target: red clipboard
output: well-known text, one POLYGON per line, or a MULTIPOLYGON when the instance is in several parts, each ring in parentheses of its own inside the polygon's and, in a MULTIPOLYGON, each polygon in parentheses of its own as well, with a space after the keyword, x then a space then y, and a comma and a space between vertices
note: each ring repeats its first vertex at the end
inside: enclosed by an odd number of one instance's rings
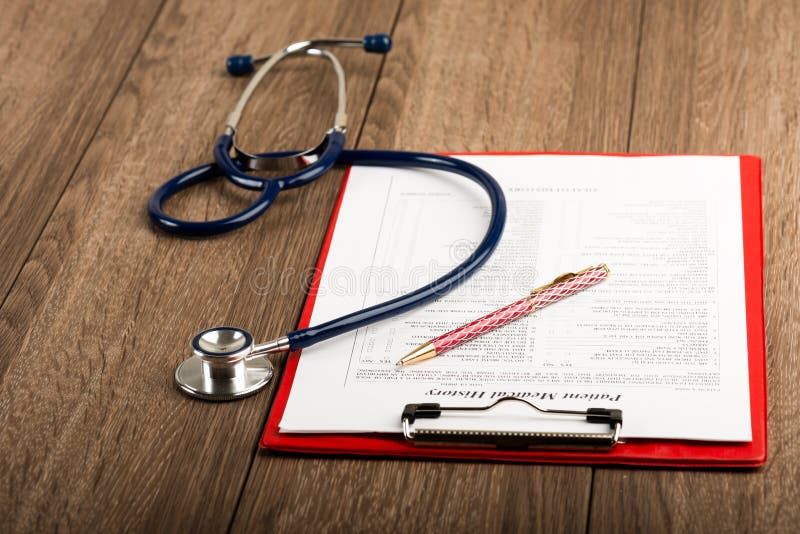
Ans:
MULTIPOLYGON (((290 352, 259 446, 267 449, 297 453, 431 458, 598 465, 606 464, 687 467, 757 467, 765 464, 767 456, 767 400, 764 317, 762 292, 763 284, 763 255, 761 181, 761 159, 755 156, 740 155, 740 178, 741 182, 746 314, 752 441, 746 443, 690 441, 686 440, 635 440, 615 445, 610 451, 597 452, 542 450, 503 450, 456 447, 422 447, 406 442, 400 434, 288 434, 279 432, 279 423, 285 410, 300 356, 300 351, 290 352)), ((345 176, 319 258, 314 278, 297 328, 308 326, 349 174, 349 169, 345 176)), ((484 153, 461 153, 449 155, 530 155, 539 153, 488 152, 484 153)), ((655 154, 589 154, 625 157, 657 156, 655 154)))

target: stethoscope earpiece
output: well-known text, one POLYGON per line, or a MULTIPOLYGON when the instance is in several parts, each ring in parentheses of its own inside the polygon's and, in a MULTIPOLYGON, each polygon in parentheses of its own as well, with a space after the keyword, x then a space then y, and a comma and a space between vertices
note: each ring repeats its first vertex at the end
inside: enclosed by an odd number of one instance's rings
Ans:
MULTIPOLYGON (((318 46, 344 46, 348 47, 361 46, 367 53, 388 53, 392 48, 391 35, 380 33, 376 34, 365 35, 362 40, 350 39, 327 39, 311 40, 292 44, 289 48, 294 52, 318 46)), ((254 72, 256 63, 268 60, 272 56, 264 56, 256 58, 249 54, 247 55, 233 55, 228 57, 226 61, 226 69, 229 74, 236 77, 248 75, 254 72)))
POLYGON ((235 77, 251 74, 254 70, 253 55, 232 55, 226 59, 226 68, 228 73, 232 76, 237 76, 235 77))
POLYGON ((392 47, 392 40, 390 35, 381 33, 379 34, 365 35, 362 42, 364 51, 372 53, 380 53, 384 54, 389 52, 392 47))

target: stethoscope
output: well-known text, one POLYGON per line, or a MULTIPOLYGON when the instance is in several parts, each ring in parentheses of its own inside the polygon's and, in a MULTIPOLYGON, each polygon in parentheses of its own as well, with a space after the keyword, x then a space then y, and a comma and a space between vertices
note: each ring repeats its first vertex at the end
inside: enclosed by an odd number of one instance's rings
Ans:
POLYGON ((488 230, 472 254, 449 273, 414 291, 380 304, 342 316, 319 325, 297 330, 265 343, 255 345, 252 335, 243 329, 225 326, 212 328, 199 333, 190 341, 193 355, 179 365, 175 372, 175 382, 187 395, 207 400, 230 400, 253 394, 267 385, 273 373, 267 354, 276 352, 301 349, 350 331, 399 314, 442 296, 476 272, 487 260, 498 245, 505 224, 506 208, 504 195, 496 181, 482 169, 465 161, 435 154, 377 150, 345 150, 346 96, 344 70, 335 55, 319 46, 361 46, 368 52, 387 53, 392 45, 389 35, 377 34, 358 39, 331 39, 303 41, 292 44, 271 55, 255 59, 251 56, 231 56, 227 62, 227 71, 236 77, 254 72, 256 63, 263 63, 248 84, 227 120, 224 131, 214 145, 214 162, 188 170, 170 179, 154 192, 148 203, 149 215, 157 226, 168 232, 188 236, 207 236, 231 231, 253 221, 267 209, 281 191, 304 185, 320 177, 335 164, 392 167, 416 167, 451 172, 468 178, 483 187, 492 203, 488 230), (301 54, 324 58, 330 62, 337 76, 338 88, 338 104, 334 124, 318 146, 303 152, 247 153, 235 144, 236 128, 244 109, 257 86, 274 66, 287 57, 301 54), (178 192, 199 183, 222 175, 237 186, 262 192, 253 204, 239 213, 218 220, 201 222, 185 221, 166 214, 162 208, 164 201, 178 192), (268 179, 249 174, 257 170, 275 170, 289 172, 285 177, 268 179))

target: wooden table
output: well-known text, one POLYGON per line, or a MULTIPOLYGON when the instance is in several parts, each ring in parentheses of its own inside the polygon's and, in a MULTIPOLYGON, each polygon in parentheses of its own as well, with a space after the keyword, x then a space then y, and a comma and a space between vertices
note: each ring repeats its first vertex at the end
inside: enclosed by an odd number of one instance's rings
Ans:
MULTIPOLYGON (((800 520, 800 362, 799 217, 800 179, 800 3, 793 1, 614 0, 495 2, 490 0, 252 1, 230 6, 208 0, 74 0, 67 2, 9 0, 0 15, 0 227, 0 377, 0 474, 0 528, 4 531, 331 531, 524 532, 797 531, 800 520), (686 153, 752 153, 764 157, 765 288, 769 378, 769 464, 758 471, 720 472, 301 457, 259 453, 256 444, 272 398, 271 390, 237 403, 211 404, 190 400, 176 392, 171 374, 187 353, 187 341, 201 325, 236 323, 267 339, 294 327, 304 298, 303 275, 284 285, 262 273, 303 272, 314 265, 342 175, 338 171, 311 185, 282 196, 266 217, 234 234, 202 241, 173 238, 153 230, 144 211, 148 196, 166 177, 209 158, 211 144, 246 81, 226 77, 222 61, 232 51, 270 51, 290 41, 313 36, 355 36, 390 30, 397 46, 386 58, 348 49, 339 54, 348 73, 349 146, 448 151, 584 151, 686 153)), ((261 91, 242 125, 244 146, 311 146, 333 118, 335 82, 326 66, 297 59, 261 91)), ((251 198, 217 180, 172 204, 175 213, 215 217, 243 206, 251 198)))

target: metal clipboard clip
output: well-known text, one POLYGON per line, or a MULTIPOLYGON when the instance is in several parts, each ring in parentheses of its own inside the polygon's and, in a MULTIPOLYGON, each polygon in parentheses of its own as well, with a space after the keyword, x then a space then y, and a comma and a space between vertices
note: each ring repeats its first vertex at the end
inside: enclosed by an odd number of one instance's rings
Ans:
POLYGON ((618 409, 590 408, 584 411, 562 410, 541 408, 524 399, 512 396, 501 398, 489 405, 478 407, 444 407, 437 403, 407 404, 404 409, 401 418, 404 438, 416 445, 470 446, 510 449, 549 448, 560 449, 570 448, 611 449, 620 441, 619 437, 622 424, 622 411, 618 409), (609 426, 608 432, 547 432, 525 431, 506 431, 434 429, 415 428, 416 419, 437 419, 445 412, 486 412, 505 401, 517 401, 525 404, 542 414, 551 415, 563 415, 585 418, 585 422, 609 426))

